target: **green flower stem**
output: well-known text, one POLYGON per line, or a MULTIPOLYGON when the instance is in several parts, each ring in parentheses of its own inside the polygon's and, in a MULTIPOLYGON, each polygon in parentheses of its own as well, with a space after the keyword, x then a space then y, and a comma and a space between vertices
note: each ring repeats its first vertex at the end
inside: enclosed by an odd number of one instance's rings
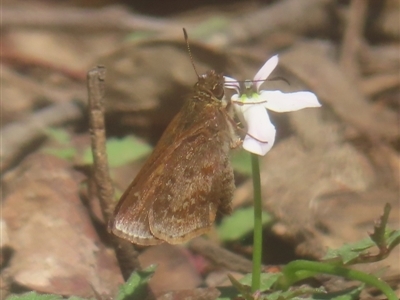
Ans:
POLYGON ((312 276, 319 273, 331 274, 353 280, 357 280, 371 286, 373 286, 382 291, 389 300, 398 300, 398 298, 394 292, 387 283, 372 275, 340 266, 319 262, 315 262, 303 260, 297 260, 291 262, 284 267, 282 271, 283 275, 282 279, 279 282, 279 288, 286 289, 298 281, 312 276))
POLYGON ((256 291, 260 289, 261 268, 262 250, 262 211, 261 188, 260 176, 259 159, 257 154, 251 154, 253 184, 254 202, 254 229, 253 248, 253 252, 252 287, 252 292, 256 291))

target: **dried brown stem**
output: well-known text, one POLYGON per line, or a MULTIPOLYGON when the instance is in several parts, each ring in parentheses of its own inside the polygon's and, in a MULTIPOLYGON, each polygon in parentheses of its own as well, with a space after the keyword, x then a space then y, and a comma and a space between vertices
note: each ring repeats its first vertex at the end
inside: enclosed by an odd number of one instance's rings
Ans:
POLYGON ((249 260, 233 253, 203 238, 194 238, 189 244, 189 248, 193 251, 200 254, 218 265, 226 268, 233 271, 248 273, 252 271, 252 262, 249 260))
POLYGON ((360 83, 360 88, 364 95, 368 97, 374 96, 387 90, 393 89, 400 86, 400 77, 398 73, 396 74, 380 74, 363 79, 360 83))
POLYGON ((11 167, 34 146, 34 144, 46 137, 46 129, 50 127, 57 126, 67 123, 79 120, 83 118, 82 112, 76 103, 72 102, 54 104, 35 113, 27 119, 25 120, 9 124, 0 131, 1 140, 0 159, 0 172, 3 172, 11 167))
POLYGON ((91 143, 94 161, 94 169, 95 179, 98 189, 98 194, 104 216, 106 220, 109 220, 114 206, 114 189, 109 174, 109 170, 107 158, 106 147, 105 125, 104 114, 105 110, 104 105, 104 93, 105 67, 98 67, 88 72, 89 110, 91 143))
MULTIPOLYGON (((375 263, 383 260, 387 258, 390 254, 391 250, 393 250, 393 248, 389 249, 390 248, 381 248, 383 249, 379 249, 379 252, 375 254, 369 254, 371 253, 365 254, 361 254, 357 257, 344 265, 351 266, 349 265, 354 265, 371 263, 375 263)), ((333 263, 340 264, 338 265, 343 264, 341 256, 337 258, 335 258, 324 260, 322 261, 324 262, 333 263)))
MULTIPOLYGON (((3 81, 12 83, 12 85, 17 86, 21 90, 26 91, 26 93, 30 98, 30 108, 37 106, 39 100, 41 104, 44 98, 46 101, 53 104, 70 102, 70 99, 79 99, 79 101, 85 97, 85 89, 79 85, 69 90, 58 88, 53 85, 47 84, 46 85, 39 81, 29 76, 24 75, 11 69, 6 66, 2 66, 0 78, 3 81)), ((2 58, 1 53, 0 58, 2 58)))
POLYGON ((362 70, 364 74, 389 73, 394 73, 399 71, 400 67, 400 61, 399 50, 400 46, 398 43, 390 44, 376 45, 372 46, 365 43, 362 43, 360 51, 360 58, 362 70))
MULTIPOLYGON (((88 72, 88 81, 89 115, 91 141, 94 165, 94 173, 98 194, 104 218, 107 223, 113 211, 114 203, 114 190, 109 173, 106 149, 105 123, 104 116, 105 109, 104 105, 105 77, 106 71, 104 67, 97 67, 88 72)), ((112 235, 112 240, 120 267, 122 273, 125 279, 128 279, 130 275, 139 265, 137 258, 137 254, 133 247, 133 245, 126 241, 112 235)))
MULTIPOLYGON (((283 0, 264 7, 256 11, 241 16, 231 21, 230 24, 223 33, 218 33, 219 37, 223 36, 225 44, 238 43, 258 38, 262 36, 266 36, 281 31, 287 32, 288 31, 297 34, 303 34, 306 32, 315 32, 317 29, 322 31, 329 27, 329 12, 326 6, 333 1, 329 0, 305 0, 301 1, 293 0, 283 0)), ((210 41, 214 38, 210 36, 210 41)))
POLYGON ((15 66, 15 65, 25 67, 38 67, 46 69, 52 72, 56 72, 61 74, 73 80, 80 82, 84 82, 85 78, 85 73, 78 70, 74 70, 62 65, 52 63, 42 59, 31 57, 25 56, 25 55, 5 50, 0 53, 0 58, 3 63, 15 66))
POLYGON ((355 86, 355 85, 342 75, 343 73, 332 60, 328 58, 324 52, 319 46, 312 44, 303 44, 293 48, 280 57, 280 65, 305 83, 324 103, 329 105, 335 113, 344 121, 353 126, 360 132, 373 140, 377 138, 392 141, 398 139, 400 135, 397 126, 398 123, 396 114, 388 109, 377 112, 374 108, 355 86))
POLYGON ((368 3, 364 0, 352 0, 350 7, 350 12, 347 26, 344 35, 341 52, 340 64, 344 71, 351 78, 357 79, 359 75, 358 55, 361 43, 363 39, 363 32, 366 16, 367 7, 368 3))
POLYGON ((117 6, 100 9, 87 9, 66 7, 58 8, 43 8, 39 10, 30 7, 24 4, 23 6, 7 7, 2 7, 2 28, 14 27, 29 28, 29 29, 42 28, 49 30, 73 30, 81 33, 91 31, 132 32, 138 30, 147 30, 159 32, 180 32, 181 26, 176 25, 172 22, 158 18, 144 17, 140 15, 129 13, 127 10, 117 6))

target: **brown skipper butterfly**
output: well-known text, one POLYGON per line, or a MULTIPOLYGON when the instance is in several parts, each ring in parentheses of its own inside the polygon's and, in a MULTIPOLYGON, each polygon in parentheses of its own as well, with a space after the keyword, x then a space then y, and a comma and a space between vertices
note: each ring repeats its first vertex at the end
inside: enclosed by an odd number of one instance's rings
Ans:
MULTIPOLYGON (((191 94, 180 111, 171 122, 163 134, 151 155, 147 160, 141 170, 122 196, 109 222, 109 231, 118 236, 138 245, 154 245, 164 242, 172 244, 182 243, 209 230, 215 220, 217 212, 227 214, 231 212, 231 204, 234 188, 234 177, 229 158, 230 148, 237 144, 238 138, 235 133, 235 125, 233 121, 233 109, 231 103, 224 98, 224 77, 212 70, 203 75, 199 76, 191 94)), ((193 59, 188 45, 189 53, 193 64, 193 59)), ((185 38, 187 42, 187 35, 184 29, 185 38)))

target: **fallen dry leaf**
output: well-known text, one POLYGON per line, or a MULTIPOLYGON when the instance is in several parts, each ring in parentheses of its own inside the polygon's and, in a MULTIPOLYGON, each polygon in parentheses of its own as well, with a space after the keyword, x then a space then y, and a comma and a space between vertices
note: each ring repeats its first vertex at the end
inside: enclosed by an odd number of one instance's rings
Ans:
POLYGON ((53 293, 86 297, 94 295, 94 290, 99 293, 114 294, 118 284, 122 282, 113 253, 104 247, 92 224, 86 209, 79 198, 78 188, 82 177, 76 172, 70 169, 69 163, 53 156, 41 154, 35 154, 30 156, 11 174, 5 179, 6 185, 10 192, 4 200, 2 210, 4 219, 8 227, 10 244, 15 252, 11 259, 8 271, 15 283, 40 292, 53 293))
POLYGON ((147 248, 139 257, 139 262, 142 267, 147 267, 152 264, 157 264, 157 268, 154 275, 148 284, 155 295, 161 295, 167 291, 186 290, 197 288, 202 283, 202 279, 191 262, 187 251, 183 247, 165 244, 147 248))

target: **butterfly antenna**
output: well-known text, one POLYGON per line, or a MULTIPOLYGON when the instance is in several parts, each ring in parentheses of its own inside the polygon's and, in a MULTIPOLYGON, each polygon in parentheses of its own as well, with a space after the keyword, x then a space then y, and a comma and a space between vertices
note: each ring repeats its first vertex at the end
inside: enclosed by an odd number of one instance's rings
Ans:
POLYGON ((280 76, 276 76, 278 77, 274 77, 267 80, 270 81, 277 81, 281 80, 288 84, 289 86, 290 84, 290 82, 285 78, 280 76))
POLYGON ((200 78, 200 77, 195 66, 193 58, 190 47, 189 42, 189 40, 187 32, 185 28, 183 28, 184 37, 187 47, 187 48, 190 58, 193 68, 198 78, 200 78))

